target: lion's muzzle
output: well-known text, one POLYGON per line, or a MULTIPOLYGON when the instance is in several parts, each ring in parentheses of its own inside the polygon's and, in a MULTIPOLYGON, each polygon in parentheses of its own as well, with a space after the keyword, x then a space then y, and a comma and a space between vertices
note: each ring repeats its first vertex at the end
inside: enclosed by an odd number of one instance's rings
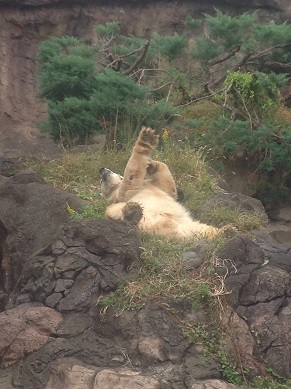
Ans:
POLYGON ((100 175, 102 181, 106 181, 111 174, 112 174, 112 171, 109 169, 105 168, 101 168, 99 171, 100 175))

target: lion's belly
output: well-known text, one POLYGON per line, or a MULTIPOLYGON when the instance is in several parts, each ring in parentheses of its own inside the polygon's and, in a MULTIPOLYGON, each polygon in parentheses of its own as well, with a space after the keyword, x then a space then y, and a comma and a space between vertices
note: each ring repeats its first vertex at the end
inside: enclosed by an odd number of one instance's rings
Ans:
POLYGON ((139 224, 139 228, 146 231, 162 235, 176 237, 178 232, 180 224, 187 224, 192 221, 189 214, 184 207, 167 194, 158 189, 154 191, 145 189, 133 197, 131 201, 139 203, 143 209, 143 216, 139 224))

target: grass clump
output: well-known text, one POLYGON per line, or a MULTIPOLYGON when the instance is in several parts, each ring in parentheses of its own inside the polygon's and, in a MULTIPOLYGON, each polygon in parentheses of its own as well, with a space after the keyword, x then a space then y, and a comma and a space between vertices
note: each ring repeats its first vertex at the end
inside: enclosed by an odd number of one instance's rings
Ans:
POLYGON ((193 150, 190 145, 184 144, 177 145, 169 138, 164 142, 162 147, 155 152, 154 158, 165 162, 169 167, 175 179, 178 188, 182 190, 184 194, 184 200, 183 202, 186 208, 196 217, 199 215, 199 211, 203 204, 216 194, 219 190, 216 178, 208 172, 208 168, 203 158, 201 153, 193 150))
POLYGON ((221 238, 213 241, 211 246, 209 246, 208 260, 198 269, 189 269, 183 260, 183 253, 191 249, 194 241, 169 241, 164 238, 147 234, 148 233, 140 233, 142 248, 143 252, 142 257, 143 263, 138 278, 133 281, 120 285, 116 292, 101 301, 101 306, 107 306, 114 305, 124 309, 131 309, 134 307, 142 307, 146 302, 159 300, 165 298, 169 298, 173 301, 189 301, 194 308, 200 308, 206 304, 210 304, 214 303, 214 296, 225 293, 222 279, 214 271, 214 263, 210 257, 214 258, 213 254, 221 243, 221 238))
POLYGON ((209 224, 212 224, 221 227, 229 225, 238 230, 243 231, 247 231, 255 229, 259 229, 266 225, 266 222, 261 214, 253 212, 248 212, 237 210, 230 209, 224 206, 217 206, 214 208, 209 210, 203 214, 203 221, 209 224))
POLYGON ((54 159, 50 161, 46 161, 33 159, 27 161, 27 168, 34 171, 39 174, 48 182, 57 188, 73 193, 86 200, 101 203, 105 201, 100 195, 99 190, 99 169, 102 167, 108 167, 114 171, 119 172, 125 166, 130 154, 130 150, 126 149, 116 152, 116 150, 105 151, 101 153, 86 153, 66 152, 59 158, 54 159))
POLYGON ((253 380, 252 385, 257 389, 290 389, 291 387, 291 380, 288 379, 286 380, 275 372, 270 368, 267 368, 266 371, 267 375, 264 377, 257 377, 253 380))
POLYGON ((210 361, 213 357, 218 363, 220 372, 225 380, 230 383, 244 387, 250 387, 257 389, 291 389, 291 380, 285 379, 270 368, 267 368, 264 376, 258 376, 252 379, 250 372, 244 368, 240 360, 236 361, 235 358, 229 356, 223 347, 224 340, 228 335, 219 325, 215 318, 215 313, 211 312, 207 324, 204 324, 199 322, 188 324, 184 331, 184 335, 191 340, 192 343, 203 345, 205 359, 210 361))
POLYGON ((245 381, 244 376, 245 372, 239 369, 235 363, 231 361, 227 354, 225 353, 220 345, 221 341, 226 335, 217 324, 214 324, 210 321, 207 325, 200 323, 194 323, 188 326, 184 333, 194 344, 201 344, 203 347, 206 360, 210 360, 211 358, 215 358, 218 362, 220 371, 224 378, 229 382, 233 384, 240 385, 244 385, 245 381))
POLYGON ((101 220, 105 219, 105 211, 107 204, 105 200, 101 198, 99 202, 97 204, 84 206, 79 212, 75 212, 73 215, 73 219, 75 220, 90 219, 101 220))

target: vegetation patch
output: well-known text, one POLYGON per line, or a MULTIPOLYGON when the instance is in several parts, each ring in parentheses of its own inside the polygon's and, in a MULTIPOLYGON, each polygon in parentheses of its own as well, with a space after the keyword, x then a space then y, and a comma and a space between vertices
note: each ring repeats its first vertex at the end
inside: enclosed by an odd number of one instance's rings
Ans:
MULTIPOLYGON (((135 280, 119 286, 116 292, 105 298, 101 302, 102 306, 115 305, 125 309, 130 309, 143 306, 147 301, 157 301, 165 299, 171 299, 172 301, 189 302, 193 307, 200 308, 209 304, 215 303, 213 297, 216 296, 222 296, 225 292, 222 279, 215 272, 214 267, 214 263, 208 258, 199 269, 189 269, 183 260, 183 254, 190 249, 194 242, 167 241, 166 239, 142 233, 140 234, 143 252, 142 257, 142 266, 139 277, 135 280)), ((213 244, 212 249, 221 244, 221 240, 213 244)))
POLYGON ((194 344, 199 344, 203 346, 205 358, 207 361, 213 358, 218 362, 220 371, 224 379, 230 383, 244 387, 250 387, 258 389, 287 389, 291 387, 291 380, 286 380, 271 369, 267 367, 265 376, 260 376, 253 378, 248 370, 243 367, 243 361, 236 361, 233 357, 231 358, 223 348, 223 342, 227 335, 218 324, 212 312, 210 316, 207 324, 195 323, 188 325, 184 332, 185 336, 189 338, 194 344))
POLYGON ((252 212, 248 212, 237 210, 233 210, 228 208, 224 206, 218 206, 208 211, 203 213, 203 221, 209 224, 215 225, 219 227, 223 227, 228 225, 240 231, 248 231, 261 228, 265 226, 266 222, 263 218, 259 213, 252 212))

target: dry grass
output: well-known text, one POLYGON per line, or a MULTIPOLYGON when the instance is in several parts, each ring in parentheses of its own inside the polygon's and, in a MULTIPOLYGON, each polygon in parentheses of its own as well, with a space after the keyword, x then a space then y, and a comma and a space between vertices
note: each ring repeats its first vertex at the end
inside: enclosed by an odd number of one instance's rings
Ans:
POLYGON ((266 226, 266 222, 261 214, 253 212, 252 213, 238 210, 233 210, 228 208, 224 206, 218 206, 214 208, 203 214, 203 222, 214 225, 218 227, 231 226, 231 227, 240 231, 248 231, 261 228, 266 226))
POLYGON ((142 266, 138 278, 120 286, 117 291, 103 299, 102 306, 116 305, 123 309, 126 308, 137 308, 142 306, 149 301, 157 301, 164 298, 179 301, 187 301, 197 308, 210 302, 214 296, 219 298, 226 293, 223 280, 215 271, 215 267, 217 264, 216 250, 220 247, 223 241, 221 237, 209 243, 207 257, 198 269, 189 268, 185 263, 182 256, 186 251, 191 250, 194 240, 186 242, 169 241, 164 238, 150 235, 144 233, 140 233, 143 253, 142 256, 142 266))
MULTIPOLYGON (((47 181, 56 187, 74 193, 83 198, 94 201, 100 201, 99 190, 99 168, 106 167, 122 175, 133 146, 130 145, 123 150, 110 150, 93 154, 65 152, 61 158, 55 159, 48 162, 34 159, 27 161, 27 167, 43 176, 47 181)), ((216 180, 207 172, 207 168, 200 154, 189 147, 181 147, 168 140, 163 147, 155 151, 152 157, 163 161, 168 164, 176 180, 178 187, 182 189, 185 195, 185 205, 194 213, 217 191, 216 180)))
POLYGON ((99 153, 80 153, 66 152, 59 158, 49 161, 45 161, 33 159, 27 161, 27 168, 38 173, 46 179, 51 184, 58 188, 75 194, 83 198, 94 201, 101 201, 99 193, 99 169, 106 166, 118 172, 122 170, 128 160, 130 152, 128 149, 124 151, 111 151, 99 153))

